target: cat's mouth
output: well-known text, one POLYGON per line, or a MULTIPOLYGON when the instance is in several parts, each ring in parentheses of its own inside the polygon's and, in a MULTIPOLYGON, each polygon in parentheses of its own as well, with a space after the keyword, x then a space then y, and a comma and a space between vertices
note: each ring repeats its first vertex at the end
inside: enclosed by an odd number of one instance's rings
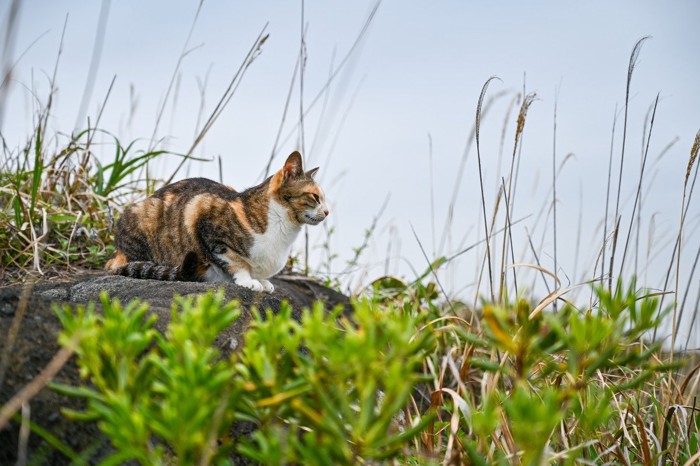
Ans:
POLYGON ((304 219, 306 224, 316 225, 320 223, 324 220, 326 216, 322 214, 321 215, 313 216, 306 214, 304 214, 304 219))

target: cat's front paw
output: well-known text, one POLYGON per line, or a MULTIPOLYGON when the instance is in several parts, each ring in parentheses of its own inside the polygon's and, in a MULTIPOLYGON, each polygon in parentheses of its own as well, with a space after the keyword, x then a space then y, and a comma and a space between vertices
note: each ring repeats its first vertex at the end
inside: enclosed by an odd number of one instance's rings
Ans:
POLYGON ((272 293, 274 290, 274 285, 268 280, 262 279, 264 280, 260 280, 260 282, 265 292, 272 293))
POLYGON ((257 292, 262 291, 264 288, 260 281, 251 278, 249 279, 244 279, 236 278, 236 284, 243 287, 250 289, 257 292))

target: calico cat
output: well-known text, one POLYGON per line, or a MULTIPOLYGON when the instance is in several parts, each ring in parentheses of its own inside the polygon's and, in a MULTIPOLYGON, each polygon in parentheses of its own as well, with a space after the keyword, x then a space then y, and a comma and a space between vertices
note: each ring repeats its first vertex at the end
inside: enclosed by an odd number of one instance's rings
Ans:
POLYGON ((295 151, 287 159, 282 169, 258 185, 241 192, 205 178, 186 179, 161 188, 148 198, 128 208, 119 219, 115 234, 117 253, 105 266, 115 274, 164 280, 207 281, 232 281, 251 290, 272 292, 275 288, 267 279, 280 271, 287 261, 292 245, 304 224, 317 225, 330 215, 323 192, 313 179, 319 168, 303 172, 301 155, 295 151))

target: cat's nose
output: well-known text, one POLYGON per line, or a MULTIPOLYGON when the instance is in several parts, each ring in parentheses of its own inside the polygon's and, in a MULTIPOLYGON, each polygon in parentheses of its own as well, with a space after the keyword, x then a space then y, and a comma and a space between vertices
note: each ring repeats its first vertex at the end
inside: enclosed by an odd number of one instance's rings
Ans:
POLYGON ((323 212, 326 217, 329 216, 330 212, 327 208, 323 210, 323 212))

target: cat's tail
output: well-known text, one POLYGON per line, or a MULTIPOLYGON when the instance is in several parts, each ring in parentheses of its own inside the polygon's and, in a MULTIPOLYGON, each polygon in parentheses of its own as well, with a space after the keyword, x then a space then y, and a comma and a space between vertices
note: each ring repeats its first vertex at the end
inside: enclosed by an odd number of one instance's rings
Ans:
POLYGON ((127 263, 111 270, 112 274, 125 276, 133 278, 158 280, 165 281, 199 281, 202 275, 202 263, 198 255, 194 252, 189 252, 185 257, 182 264, 178 266, 163 265, 148 261, 136 261, 127 263))

